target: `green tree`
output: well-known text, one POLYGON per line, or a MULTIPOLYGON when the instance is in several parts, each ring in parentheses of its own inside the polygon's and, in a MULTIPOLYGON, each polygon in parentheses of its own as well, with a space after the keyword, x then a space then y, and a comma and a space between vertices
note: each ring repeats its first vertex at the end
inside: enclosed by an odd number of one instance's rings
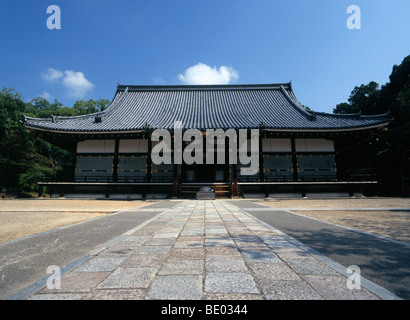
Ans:
POLYGON ((52 115, 57 116, 74 116, 88 114, 98 112, 105 110, 110 103, 110 101, 106 99, 101 99, 95 100, 91 99, 87 101, 81 100, 76 101, 72 108, 65 106, 61 103, 56 100, 52 103, 51 103, 46 99, 42 97, 38 97, 31 100, 26 106, 24 110, 24 114, 28 116, 40 118, 50 118, 52 115))
POLYGON ((106 108, 110 103, 110 101, 106 99, 100 99, 96 101, 92 99, 91 99, 87 101, 83 100, 76 101, 72 109, 73 109, 75 114, 78 115, 88 114, 102 111, 106 109, 106 108))
POLYGON ((1 189, 6 188, 12 188, 18 191, 22 191, 25 189, 31 189, 27 186, 34 184, 34 175, 41 176, 46 176, 50 174, 49 165, 49 161, 45 155, 37 152, 38 139, 28 134, 19 122, 27 104, 22 101, 21 96, 12 89, 8 89, 4 88, 0 93, 0 185, 1 189))
POLYGON ((333 111, 334 113, 345 114, 355 113, 370 114, 375 114, 380 113, 377 103, 379 98, 379 84, 371 80, 367 85, 356 86, 351 93, 349 97, 348 102, 338 104, 333 111))
POLYGON ((380 136, 370 144, 362 147, 362 151, 366 148, 367 158, 372 157, 373 161, 371 166, 376 170, 386 190, 404 192, 410 193, 410 55, 405 57, 400 65, 394 65, 388 82, 380 87, 377 83, 372 81, 368 84, 355 87, 350 96, 347 104, 346 102, 338 104, 333 111, 335 113, 346 114, 351 113, 374 114, 378 114, 390 112, 393 119, 390 124, 387 133, 380 136))
POLYGON ((404 59, 400 65, 395 65, 389 78, 389 82, 381 88, 381 96, 379 104, 383 106, 389 106, 393 119, 388 134, 385 139, 385 142, 388 147, 388 152, 386 152, 384 160, 386 164, 386 172, 391 183, 395 185, 399 184, 401 191, 407 191, 410 187, 410 55, 404 59))
POLYGON ((53 103, 51 103, 46 99, 42 97, 38 97, 36 98, 31 100, 26 106, 24 113, 28 116, 36 117, 41 118, 47 118, 52 116, 50 115, 57 115, 62 107, 64 105, 56 100, 55 99, 53 103))
POLYGON ((70 180, 73 169, 73 158, 70 153, 47 142, 35 135, 27 132, 20 122, 23 114, 34 117, 49 117, 52 115, 67 116, 71 116, 103 110, 109 103, 107 99, 91 100, 83 103, 87 106, 82 109, 70 108, 64 106, 56 100, 51 103, 45 99, 40 97, 33 99, 27 103, 23 102, 20 94, 11 89, 4 88, 0 93, 0 191, 4 189, 12 189, 19 193, 27 191, 32 191, 36 182, 43 180, 51 179, 70 180))
POLYGON ((333 109, 333 113, 340 114, 350 114, 358 112, 352 107, 350 103, 344 102, 343 103, 337 104, 335 108, 333 109))

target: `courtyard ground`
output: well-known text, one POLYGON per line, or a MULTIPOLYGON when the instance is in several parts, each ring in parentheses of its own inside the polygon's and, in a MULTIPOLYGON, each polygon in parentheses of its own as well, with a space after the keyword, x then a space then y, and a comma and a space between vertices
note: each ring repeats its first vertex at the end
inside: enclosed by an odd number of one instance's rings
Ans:
MULTIPOLYGON (((342 212, 389 211, 393 208, 408 212, 406 203, 387 199, 373 207, 361 202, 347 203, 356 199, 343 199, 321 202, 308 200, 258 202, 240 201, 163 201, 153 204, 149 202, 115 202, 110 207, 108 201, 80 201, 59 199, 58 202, 7 202, 0 202, 1 213, 15 214, 15 218, 31 213, 40 215, 50 213, 57 215, 82 213, 91 214, 106 214, 100 218, 30 238, 0 246, 2 261, 0 266, 3 296, 12 299, 141 299, 227 299, 231 300, 246 299, 392 299, 409 297, 409 247, 389 241, 306 218, 285 210, 293 205, 297 212, 342 212), (359 265, 363 274, 362 290, 352 292, 347 286, 346 265, 359 265), (50 265, 63 267, 62 287, 55 290, 45 286, 49 276, 44 272, 50 265), (277 211, 257 204, 276 206, 277 211), (117 214, 109 214, 119 210, 126 210, 117 214)), ((34 226, 28 226, 28 230, 34 230, 34 226)))
MULTIPOLYGON (((410 208, 410 198, 349 198, 347 199, 297 199, 273 201, 262 201, 258 203, 276 208, 286 208, 299 214, 351 228, 379 235, 400 241, 410 243, 410 211, 402 211, 398 209, 410 208), (397 210, 384 210, 388 208, 397 210)), ((31 235, 51 230, 116 212, 148 205, 151 202, 139 201, 82 200, 68 199, 15 199, 11 200, 0 200, 0 243, 7 242, 31 235)))
POLYGON ((121 201, 99 200, 50 199, 14 199, 12 200, 0 200, 0 243, 7 242, 31 235, 51 230, 98 217, 120 211, 140 207, 151 203, 142 201, 121 201))
POLYGON ((268 205, 277 208, 286 208, 296 213, 313 218, 343 226, 397 240, 403 242, 410 243, 410 199, 408 198, 350 198, 348 199, 304 199, 290 200, 268 201, 261 202, 261 204, 268 205), (399 210, 407 208, 408 210, 399 210))

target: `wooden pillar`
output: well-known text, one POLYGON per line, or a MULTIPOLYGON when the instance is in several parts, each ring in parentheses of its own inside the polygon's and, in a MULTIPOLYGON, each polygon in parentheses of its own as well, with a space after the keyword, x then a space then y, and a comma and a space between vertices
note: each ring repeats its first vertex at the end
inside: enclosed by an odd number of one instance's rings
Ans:
POLYGON ((298 172, 297 159, 295 143, 295 139, 293 136, 291 139, 292 161, 293 173, 293 181, 298 181, 298 172))
MULTIPOLYGON (((261 182, 265 181, 264 168, 264 163, 262 145, 262 136, 260 132, 259 135, 259 179, 261 182)), ((266 132, 264 132, 264 137, 266 137, 266 132)))
POLYGON ((118 182, 118 174, 119 156, 118 157, 119 149, 119 138, 116 138, 115 141, 115 147, 113 163, 113 177, 112 175, 113 182, 118 182))
POLYGON ((152 153, 151 155, 152 147, 152 142, 151 138, 152 134, 150 132, 148 135, 148 149, 147 160, 146 171, 147 169, 146 176, 146 181, 148 182, 152 182, 152 153))
POLYGON ((73 172, 72 173, 72 181, 76 182, 76 177, 77 161, 77 153, 75 149, 74 155, 72 159, 73 163, 72 164, 72 168, 74 168, 73 172))

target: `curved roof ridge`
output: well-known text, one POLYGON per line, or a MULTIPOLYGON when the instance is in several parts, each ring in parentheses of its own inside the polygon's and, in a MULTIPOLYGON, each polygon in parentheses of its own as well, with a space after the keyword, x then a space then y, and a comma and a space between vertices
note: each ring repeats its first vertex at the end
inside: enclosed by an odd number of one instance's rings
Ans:
POLYGON ((168 91, 177 90, 185 91, 194 90, 247 90, 270 89, 274 89, 279 90, 282 86, 291 89, 291 82, 287 83, 282 83, 260 84, 216 84, 194 85, 120 85, 120 83, 117 87, 117 92, 125 91, 127 87, 131 91, 160 91, 164 90, 168 91))
POLYGON ((35 121, 50 122, 56 122, 60 120, 75 120, 84 119, 92 117, 94 117, 103 113, 105 111, 100 111, 94 113, 82 115, 72 116, 57 116, 51 115, 51 117, 46 118, 42 118, 30 117, 23 114, 24 120, 24 121, 29 120, 35 121))
MULTIPOLYGON (((293 100, 283 86, 281 86, 281 90, 282 92, 288 100, 295 108, 298 111, 303 115, 307 117, 310 120, 312 117, 312 113, 309 112, 302 107, 298 101, 293 100)), ((292 90, 291 86, 290 89, 291 90, 292 90)))
MULTIPOLYGON (((107 116, 117 109, 118 107, 124 99, 128 92, 129 87, 126 87, 124 91, 121 94, 119 98, 115 101, 115 96, 111 104, 104 110, 101 113, 103 117, 107 116)), ((119 89, 118 91, 117 89, 117 94, 120 93, 119 89)))
POLYGON ((53 119, 51 118, 41 118, 31 117, 24 114, 22 115, 25 122, 27 120, 37 121, 41 121, 45 122, 50 121, 53 119))
POLYGON ((30 117, 23 114, 24 120, 24 121, 29 120, 35 121, 52 122, 56 122, 60 120, 74 120, 85 119, 94 117, 99 116, 106 116, 114 111, 118 106, 123 99, 125 95, 128 92, 127 87, 126 89, 117 100, 115 103, 115 96, 111 103, 105 110, 88 114, 73 116, 57 116, 51 115, 51 118, 42 118, 30 117))

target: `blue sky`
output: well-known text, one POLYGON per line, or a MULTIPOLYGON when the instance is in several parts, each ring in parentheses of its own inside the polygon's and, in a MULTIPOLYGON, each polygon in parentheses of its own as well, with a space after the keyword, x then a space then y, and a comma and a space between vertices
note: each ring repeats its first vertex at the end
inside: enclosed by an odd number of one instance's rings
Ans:
POLYGON ((204 81, 242 84, 292 82, 295 93, 299 101, 317 111, 331 112, 337 103, 346 101, 354 86, 373 81, 383 84, 387 82, 394 64, 400 64, 405 56, 410 55, 410 1, 406 0, 255 0, 251 1, 239 0, 116 0, 46 0, 0 0, 0 87, 14 88, 27 101, 38 96, 44 96, 51 100, 55 99, 70 107, 79 99, 113 99, 117 83, 142 85, 198 83, 204 81), (48 30, 46 23, 50 15, 46 11, 49 5, 58 5, 61 10, 61 30, 48 30), (349 30, 346 22, 350 15, 346 11, 350 5, 358 5, 361 10, 361 30, 349 30))

